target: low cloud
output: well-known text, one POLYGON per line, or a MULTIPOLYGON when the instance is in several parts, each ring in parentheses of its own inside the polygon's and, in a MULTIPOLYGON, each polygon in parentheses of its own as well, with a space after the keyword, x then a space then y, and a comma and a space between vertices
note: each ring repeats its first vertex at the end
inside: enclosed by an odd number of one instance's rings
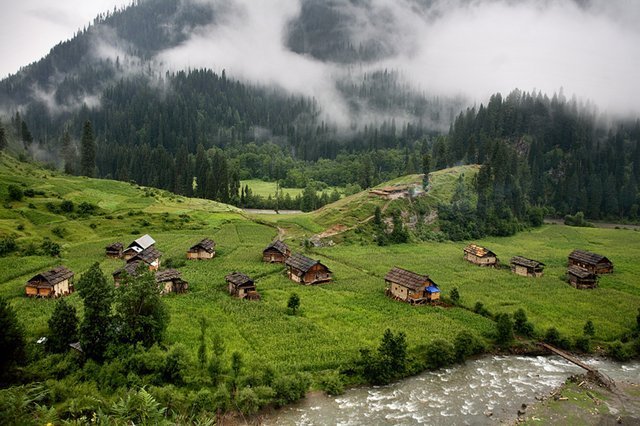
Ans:
POLYGON ((315 98, 334 121, 348 116, 346 103, 336 88, 336 81, 385 69, 396 70, 415 91, 443 97, 466 96, 472 102, 485 102, 493 92, 507 93, 516 88, 527 91, 540 90, 550 95, 563 89, 565 94, 595 103, 601 110, 616 114, 640 113, 640 80, 636 78, 640 63, 640 3, 629 0, 580 0, 559 2, 547 0, 366 0, 359 1, 335 0, 330 4, 354 23, 348 30, 354 47, 369 42, 381 44, 382 58, 361 64, 345 64, 318 60, 310 56, 293 52, 287 45, 287 25, 300 14, 302 3, 297 0, 273 0, 266 2, 243 0, 196 0, 225 10, 223 17, 214 24, 196 29, 185 43, 160 53, 155 59, 169 69, 206 67, 252 83, 278 86, 290 92, 315 98))

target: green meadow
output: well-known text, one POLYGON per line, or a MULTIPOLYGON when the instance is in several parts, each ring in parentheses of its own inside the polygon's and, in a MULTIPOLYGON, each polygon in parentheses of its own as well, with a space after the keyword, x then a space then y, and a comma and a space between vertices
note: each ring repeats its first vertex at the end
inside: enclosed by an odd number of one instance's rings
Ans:
MULTIPOLYGON (((640 232, 621 229, 574 228, 558 225, 548 225, 507 238, 494 238, 478 241, 496 252, 504 265, 512 255, 523 255, 546 263, 545 277, 534 279, 512 275, 508 269, 483 269, 462 260, 463 243, 414 243, 382 247, 352 243, 314 249, 305 254, 326 263, 334 274, 334 282, 318 286, 303 287, 288 280, 282 265, 261 263, 261 250, 278 234, 277 226, 285 229, 285 239, 293 251, 303 251, 302 238, 338 223, 352 224, 373 214, 374 207, 385 203, 362 193, 341 200, 313 214, 246 216, 234 208, 209 201, 184 198, 162 191, 120 182, 69 177, 1 157, 0 198, 6 201, 8 184, 36 191, 39 195, 5 203, 0 210, 0 236, 15 235, 21 247, 48 237, 62 245, 62 258, 10 255, 0 259, 0 295, 9 299, 32 341, 45 333, 55 301, 25 298, 23 286, 32 275, 61 263, 76 272, 76 279, 96 261, 108 277, 124 262, 104 257, 104 246, 117 240, 126 244, 148 232, 156 241, 164 260, 183 261, 187 248, 206 236, 217 242, 217 257, 204 261, 185 261, 179 268, 189 285, 189 293, 164 297, 172 318, 167 331, 167 344, 182 343, 196 356, 200 317, 209 320, 209 341, 216 332, 223 337, 229 353, 240 351, 248 365, 268 365, 281 372, 306 371, 315 372, 342 367, 357 357, 360 348, 376 346, 386 328, 406 333, 410 351, 439 338, 452 340, 461 329, 489 339, 494 329, 493 321, 464 308, 423 306, 415 307, 391 300, 384 295, 384 274, 394 265, 430 275, 446 296, 453 287, 458 287, 463 305, 470 308, 479 300, 493 313, 508 312, 523 308, 539 332, 553 326, 566 336, 580 336, 586 320, 591 319, 595 325, 597 341, 612 341, 632 327, 640 302, 640 264, 640 232), (568 253, 576 247, 604 254, 615 263, 615 273, 601 277, 598 289, 577 291, 562 281, 568 253), (255 278, 262 300, 255 303, 233 299, 227 295, 224 275, 234 271, 241 271, 255 278), (98 213, 87 216, 52 212, 47 203, 57 204, 70 199, 76 206, 85 201, 99 206, 98 213), (301 298, 301 309, 295 317, 286 311, 287 298, 295 291, 301 298), (62 238, 52 231, 57 227, 65 229, 62 238)), ((82 313, 80 297, 75 293, 67 298, 82 313)), ((437 189, 443 198, 451 191, 448 184, 437 189)), ((458 173, 449 171, 442 177, 454 182, 458 173)))

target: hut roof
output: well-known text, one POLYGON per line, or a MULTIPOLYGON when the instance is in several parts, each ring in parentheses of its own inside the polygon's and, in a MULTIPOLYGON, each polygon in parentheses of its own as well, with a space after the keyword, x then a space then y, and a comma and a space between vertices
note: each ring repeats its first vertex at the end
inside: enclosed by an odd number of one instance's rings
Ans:
POLYGON ((150 236, 150 235, 146 234, 141 237, 133 241, 128 247, 138 246, 139 247, 144 250, 145 249, 155 244, 156 241, 150 236))
POLYGON ((133 260, 132 259, 122 267, 113 272, 113 276, 115 277, 125 273, 133 277, 138 275, 140 271, 140 266, 144 263, 139 259, 133 260))
POLYGON ((272 248, 276 250, 282 254, 286 254, 289 249, 287 245, 283 242, 280 240, 276 240, 272 242, 265 248, 264 252, 265 251, 272 248))
POLYGON ((253 280, 251 278, 244 274, 239 272, 232 272, 232 273, 225 276, 225 280, 228 282, 232 283, 236 287, 244 285, 248 285, 253 284, 253 280))
POLYGON ((571 265, 570 267, 569 265, 567 272, 570 274, 582 279, 591 278, 596 278, 595 274, 585 269, 575 265, 571 265))
POLYGON ((131 262, 136 260, 140 260, 148 264, 151 264, 162 256, 162 253, 158 251, 155 247, 151 246, 138 253, 127 262, 131 262))
POLYGON ((212 240, 207 238, 205 238, 199 242, 191 247, 190 250, 194 250, 194 251, 200 248, 208 252, 208 253, 212 253, 215 249, 215 247, 216 243, 212 240))
POLYGON ((477 244, 470 244, 464 248, 464 252, 472 254, 478 257, 495 256, 497 256, 492 251, 484 247, 476 245, 477 244))
POLYGON ((527 267, 532 268, 540 267, 541 266, 545 266, 545 264, 541 262, 523 257, 521 256, 515 256, 511 258, 511 264, 513 264, 527 267))
POLYGON ((155 277, 157 283, 172 281, 177 279, 181 279, 181 275, 180 271, 173 269, 167 269, 165 270, 156 272, 155 277))
POLYGON ((569 255, 569 259, 573 259, 582 262, 592 265, 596 265, 603 262, 610 263, 610 262, 606 257, 599 254, 594 253, 582 250, 575 250, 569 255))
POLYGON ((115 250, 119 251, 123 249, 123 243, 119 242, 115 242, 105 247, 108 250, 115 250))
POLYGON ((393 282, 413 290, 419 290, 424 287, 424 285, 431 282, 428 275, 422 275, 397 267, 393 267, 385 276, 385 280, 393 282))
POLYGON ((51 270, 40 273, 31 278, 29 282, 33 281, 37 281, 44 280, 48 285, 52 286, 68 279, 74 276, 74 272, 63 266, 58 266, 51 270))
POLYGON ((287 265, 306 273, 314 266, 317 264, 323 265, 330 273, 329 269, 318 260, 314 260, 307 257, 298 253, 294 253, 285 261, 285 265, 287 265))

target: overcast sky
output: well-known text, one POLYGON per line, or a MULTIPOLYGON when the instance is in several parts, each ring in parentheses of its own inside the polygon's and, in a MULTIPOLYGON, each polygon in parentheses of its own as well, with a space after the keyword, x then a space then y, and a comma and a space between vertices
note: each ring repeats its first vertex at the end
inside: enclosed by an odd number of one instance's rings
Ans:
MULTIPOLYGON (((351 28, 354 44, 358 45, 358 39, 389 40, 398 48, 397 54, 354 70, 361 72, 387 68, 399 71, 416 89, 439 95, 465 95, 475 102, 486 102, 491 94, 499 91, 505 94, 516 88, 526 91, 541 90, 551 96, 562 88, 567 97, 573 96, 596 103, 600 110, 621 114, 639 114, 640 107, 640 0, 581 0, 583 7, 570 0, 434 0, 436 13, 425 15, 414 5, 421 0, 371 0, 363 7, 361 2, 352 3, 348 0, 334 0, 333 4, 356 17, 351 28)), ((275 84, 292 92, 313 96, 335 117, 343 114, 344 105, 335 89, 335 79, 346 73, 353 73, 354 68, 315 60, 307 55, 296 55, 284 44, 286 23, 300 12, 300 0, 223 0, 236 6, 236 12, 214 26, 199 28, 183 44, 159 53, 156 59, 168 68, 209 67, 218 72, 225 68, 230 76, 253 82, 275 84)), ((56 44, 73 36, 74 32, 91 22, 98 13, 128 4, 132 0, 0 0, 3 4, 0 31, 0 78, 44 56, 56 44)), ((105 48, 105 40, 95 51, 121 54, 117 49, 105 48)), ((220 0, 188 0, 206 3, 220 0)))
POLYGON ((75 32, 91 22, 95 16, 102 12, 131 3, 131 0, 17 0, 0 0, 0 8, 2 19, 0 29, 0 79, 15 73, 22 67, 38 60, 47 54, 51 48, 61 41, 71 38, 75 32))

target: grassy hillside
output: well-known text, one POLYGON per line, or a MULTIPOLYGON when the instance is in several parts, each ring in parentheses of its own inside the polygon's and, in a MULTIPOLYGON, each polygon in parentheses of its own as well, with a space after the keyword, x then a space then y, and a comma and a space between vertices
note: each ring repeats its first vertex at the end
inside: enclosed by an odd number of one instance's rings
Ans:
MULTIPOLYGON (((22 295, 25 281, 39 271, 61 263, 76 271, 76 278, 96 260, 108 276, 123 263, 104 257, 104 245, 117 240, 127 244, 141 234, 150 233, 156 240, 164 259, 182 259, 188 247, 203 237, 212 237, 218 244, 218 256, 210 261, 189 262, 179 268, 190 285, 189 294, 164 297, 171 314, 167 343, 183 343, 195 357, 200 317, 209 318, 212 330, 224 336, 228 352, 241 351, 248 365, 268 365, 280 371, 318 371, 341 366, 357 356, 359 348, 375 346, 386 328, 405 332, 411 349, 438 338, 451 339, 461 330, 469 330, 480 337, 492 334, 493 321, 461 308, 412 307, 384 297, 384 274, 395 265, 431 275, 446 295, 454 287, 458 287, 464 304, 470 306, 481 300, 491 312, 512 312, 522 306, 540 332, 553 325, 566 335, 578 336, 587 318, 595 323, 597 339, 612 340, 631 327, 640 303, 640 287, 636 281, 640 273, 640 232, 626 230, 571 228, 559 225, 546 226, 508 238, 494 238, 481 241, 497 253, 504 263, 517 254, 535 258, 547 264, 546 276, 535 280, 512 275, 506 270, 482 269, 461 260, 464 243, 417 243, 383 247, 352 244, 316 249, 307 254, 324 262, 334 271, 335 282, 321 286, 302 287, 286 279, 282 266, 261 263, 261 251, 277 233, 276 226, 298 231, 286 236, 294 251, 302 250, 299 235, 318 232, 336 224, 353 224, 371 215, 375 206, 387 203, 364 193, 353 195, 311 214, 260 216, 260 223, 247 218, 231 207, 203 200, 188 199, 160 191, 119 182, 63 176, 1 156, 0 198, 6 199, 8 184, 45 193, 19 201, 5 202, 0 211, 0 235, 15 233, 21 248, 46 236, 63 245, 62 258, 10 255, 0 259, 0 295, 9 298, 27 329, 29 340, 44 335, 55 301, 28 299, 22 295), (599 289, 579 292, 561 281, 568 254, 575 247, 603 253, 615 262, 615 274, 601 278, 599 289), (227 296, 224 275, 239 270, 255 278, 263 299, 259 302, 243 302, 227 296), (62 199, 98 205, 98 213, 86 217, 49 211, 47 203, 60 204, 62 199), (286 302, 292 291, 301 297, 301 312, 296 316, 287 315, 286 302), (67 232, 62 239, 52 230, 62 226, 67 232)), ((450 198, 452 183, 463 171, 470 180, 475 168, 444 170, 433 175, 431 195, 434 200, 450 198)), ((67 299, 82 311, 79 297, 75 293, 67 299)), ((402 178, 404 183, 419 181, 419 175, 402 178)))

